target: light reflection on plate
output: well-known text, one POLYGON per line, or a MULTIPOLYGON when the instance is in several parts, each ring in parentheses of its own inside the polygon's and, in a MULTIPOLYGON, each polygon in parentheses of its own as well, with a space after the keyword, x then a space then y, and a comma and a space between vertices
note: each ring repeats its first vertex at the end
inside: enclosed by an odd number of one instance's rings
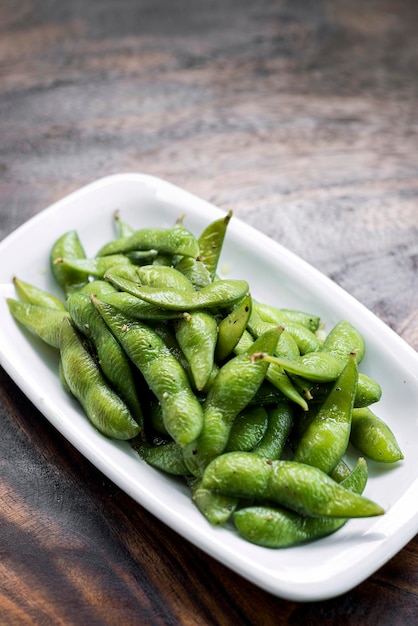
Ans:
POLYGON ((6 308, 5 297, 15 294, 11 281, 13 275, 61 296, 49 272, 49 251, 54 241, 67 230, 76 229, 88 256, 93 256, 103 243, 115 236, 113 214, 118 209, 122 218, 136 227, 149 226, 171 227, 180 214, 186 213, 185 225, 198 235, 209 222, 225 214, 220 209, 160 179, 146 175, 127 173, 101 179, 59 201, 30 220, 0 243, 0 363, 31 401, 62 434, 102 472, 136 501, 181 535, 230 568, 272 594, 296 601, 322 600, 344 593, 366 579, 406 544, 418 530, 418 357, 415 351, 373 314, 328 278, 275 242, 236 218, 230 221, 219 268, 228 268, 228 278, 243 278, 249 282, 253 297, 278 306, 301 309, 320 315, 329 330, 339 319, 349 319, 365 336, 367 351, 360 369, 381 383, 383 395, 375 410, 392 428, 404 453, 404 461, 389 469, 369 462, 370 477, 365 494, 383 506, 386 512, 383 517, 351 521, 334 535, 309 544, 283 550, 265 549, 245 542, 231 528, 212 528, 192 504, 186 485, 145 465, 127 444, 107 440, 91 427, 77 404, 62 389, 57 376, 57 353, 17 326, 6 308))

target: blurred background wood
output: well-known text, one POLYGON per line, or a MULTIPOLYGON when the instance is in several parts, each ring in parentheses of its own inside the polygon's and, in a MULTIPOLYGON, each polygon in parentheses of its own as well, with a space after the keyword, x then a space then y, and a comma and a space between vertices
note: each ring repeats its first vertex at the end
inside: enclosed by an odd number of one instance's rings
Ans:
MULTIPOLYGON (((321 270, 366 305, 414 347, 418 349, 418 4, 412 0, 330 1, 228 0, 199 3, 188 0, 65 0, 2 0, 0 9, 0 238, 54 201, 101 176, 124 171, 146 172, 164 178, 226 209, 276 239, 321 270)), ((277 599, 251 585, 167 529, 100 474, 47 423, 1 369, 0 623, 6 625, 223 624, 413 624, 418 611, 418 538, 364 583, 338 599, 302 604, 277 599)))

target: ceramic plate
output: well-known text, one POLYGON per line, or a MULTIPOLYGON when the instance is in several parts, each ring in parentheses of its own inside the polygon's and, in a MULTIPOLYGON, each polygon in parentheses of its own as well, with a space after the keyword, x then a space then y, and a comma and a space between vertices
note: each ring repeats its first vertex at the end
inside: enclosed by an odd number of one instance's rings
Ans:
POLYGON ((93 256, 103 243, 115 237, 113 213, 118 208, 123 219, 137 227, 148 226, 171 227, 180 214, 186 213, 185 225, 198 235, 209 222, 223 215, 223 211, 183 190, 154 177, 127 173, 103 178, 68 196, 37 215, 0 243, 0 363, 32 402, 67 439, 111 480, 155 516, 188 540, 236 572, 272 594, 297 601, 320 600, 337 596, 359 584, 386 562, 416 534, 418 527, 418 360, 417 353, 371 312, 329 279, 277 243, 236 218, 230 223, 219 267, 225 277, 247 279, 255 298, 278 306, 302 309, 320 315, 329 330, 339 319, 348 319, 363 333, 368 349, 360 369, 380 382, 384 395, 374 410, 392 427, 406 458, 394 467, 379 467, 369 462, 370 478, 364 495, 380 503, 386 511, 382 517, 350 521, 332 536, 301 546, 280 550, 265 549, 244 541, 230 528, 212 528, 192 504, 187 489, 182 483, 147 466, 128 445, 107 440, 91 426, 78 406, 62 389, 57 374, 57 353, 20 329, 11 317, 5 302, 5 296, 15 296, 11 280, 13 275, 59 295, 49 272, 49 251, 54 241, 67 230, 77 229, 88 256, 93 256))

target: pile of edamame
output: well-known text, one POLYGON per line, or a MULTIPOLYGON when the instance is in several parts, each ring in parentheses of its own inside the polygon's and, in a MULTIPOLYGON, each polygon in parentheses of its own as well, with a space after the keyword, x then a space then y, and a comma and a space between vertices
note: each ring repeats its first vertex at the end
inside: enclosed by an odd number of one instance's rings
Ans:
POLYGON ((13 278, 17 296, 7 300, 13 318, 59 352, 59 377, 67 392, 76 398, 93 426, 106 437, 129 441, 142 460, 157 470, 182 478, 190 490, 192 501, 211 525, 226 525, 252 543, 271 548, 284 548, 331 534, 352 518, 383 515, 381 506, 363 495, 368 477, 366 458, 373 462, 393 464, 404 458, 394 435, 386 423, 371 408, 382 397, 379 383, 359 370, 366 346, 363 337, 350 321, 342 320, 326 333, 321 319, 315 314, 272 306, 253 298, 247 280, 219 278, 218 263, 232 213, 210 222, 198 237, 185 227, 183 215, 169 228, 135 228, 114 213, 115 237, 89 258, 76 230, 68 231, 51 244, 50 269, 63 294, 61 299, 18 277, 13 278), (358 451, 358 461, 350 468, 345 460, 348 446, 358 451))

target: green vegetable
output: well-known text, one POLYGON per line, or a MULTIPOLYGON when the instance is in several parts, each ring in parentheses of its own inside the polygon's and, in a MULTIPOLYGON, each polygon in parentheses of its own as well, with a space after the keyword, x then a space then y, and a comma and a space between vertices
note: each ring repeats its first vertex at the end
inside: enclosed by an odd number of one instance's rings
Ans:
POLYGON ((202 428, 203 414, 201 406, 190 386, 186 372, 177 359, 172 354, 158 334, 151 328, 145 324, 126 315, 119 309, 98 300, 92 296, 92 301, 108 326, 131 360, 139 369, 149 387, 161 403, 164 423, 168 432, 179 445, 184 446, 194 440, 199 434, 202 428))
MULTIPOLYGON (((234 515, 234 522, 241 535, 247 540, 255 544, 269 548, 285 548, 317 539, 327 536, 335 532, 347 522, 346 518, 314 517, 299 514, 284 508, 265 505, 255 505, 240 509, 234 515)), ((368 475, 367 466, 364 459, 359 459, 357 465, 340 485, 346 489, 358 494, 362 494, 366 486, 368 475)))
POLYGON ((111 438, 126 440, 136 437, 140 431, 140 427, 131 414, 127 406, 117 393, 113 391, 107 382, 91 353, 87 350, 82 339, 68 318, 64 318, 61 325, 60 342, 60 351, 62 367, 62 374, 69 389, 82 406, 89 420, 101 433, 111 438))
POLYGON ((356 408, 353 411, 350 438, 353 445, 363 454, 375 461, 385 463, 393 463, 403 459, 403 454, 394 434, 387 424, 368 407, 356 408))
POLYGON ((319 469, 302 463, 280 460, 270 461, 250 452, 230 452, 218 456, 207 467, 203 475, 202 486, 224 495, 247 499, 251 498, 270 500, 303 515, 315 517, 352 518, 382 515, 384 511, 379 505, 364 497, 347 490, 319 469))
POLYGON ((268 365, 265 361, 252 358, 258 351, 271 352, 275 350, 281 330, 277 328, 267 332, 254 342, 248 351, 237 356, 228 361, 221 367, 208 392, 204 404, 203 427, 199 436, 184 448, 184 459, 191 473, 199 477, 208 463, 218 455, 222 453, 227 444, 233 420, 247 405, 250 400, 255 394, 263 381, 268 365))
POLYGON ((293 459, 298 462, 305 463, 321 469, 327 473, 331 472, 342 458, 346 451, 350 436, 352 412, 357 383, 358 374, 357 363, 354 355, 352 355, 336 381, 332 389, 322 405, 316 413, 303 434, 297 446, 293 459))

